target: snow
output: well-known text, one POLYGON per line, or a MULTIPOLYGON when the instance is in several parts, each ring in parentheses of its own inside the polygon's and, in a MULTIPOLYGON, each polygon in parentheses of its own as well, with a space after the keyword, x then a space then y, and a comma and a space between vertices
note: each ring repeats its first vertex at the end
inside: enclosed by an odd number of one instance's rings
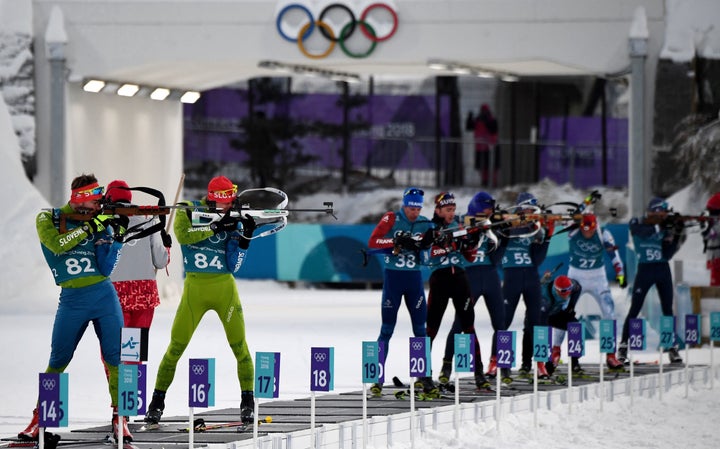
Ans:
POLYGON ((661 58, 670 59, 676 62, 690 62, 696 55, 710 59, 720 59, 720 29, 719 25, 720 11, 720 3, 716 0, 666 0, 667 18, 664 44, 660 54, 661 58))
MULTIPOLYGON (((50 337, 58 293, 42 256, 34 227, 34 218, 39 210, 50 206, 25 177, 18 157, 19 147, 5 103, 0 101, 0 177, 4 180, 0 198, 5 206, 0 225, 0 326, 3 343, 0 348, 3 370, 0 379, 0 437, 12 436, 27 425, 37 392, 37 373, 45 370, 50 350, 50 337)), ((565 406, 539 411, 535 427, 532 413, 521 412, 505 415, 498 430, 493 419, 463 426, 459 441, 453 434, 429 431, 413 446, 418 449, 441 448, 473 449, 502 447, 590 449, 622 446, 654 448, 713 447, 717 439, 712 426, 720 410, 720 383, 712 391, 705 385, 692 385, 687 399, 683 387, 675 387, 661 398, 617 398, 600 409, 597 399, 577 404, 570 414, 565 406)), ((335 392, 361 389, 360 354, 362 341, 376 339, 380 325, 380 291, 296 289, 271 281, 238 281, 251 352, 281 352, 280 396, 282 400, 309 396, 309 353, 312 346, 335 347, 335 392)), ((238 407, 240 397, 235 372, 235 363, 218 319, 210 314, 205 317, 179 365, 176 378, 168 394, 166 415, 186 415, 187 359, 192 358, 216 358, 216 408, 238 407)), ((87 331, 67 371, 69 375, 69 414, 71 429, 107 424, 110 418, 109 400, 96 337, 87 331)), ((711 24, 719 17, 717 0, 667 0, 669 19, 663 56, 684 59, 697 52, 706 57, 720 58, 720 31, 711 24)), ((338 207, 339 223, 351 223, 368 214, 381 212, 395 206, 400 191, 381 190, 357 195, 335 197, 336 205, 353 204, 350 208, 338 207)), ((163 304, 157 309, 150 336, 149 387, 154 383, 156 366, 167 346, 179 289, 172 294, 163 293, 163 304)), ((0 0, 0 28, 5 33, 31 34, 32 1, 0 0)), ((407 338, 411 335, 408 314, 401 309, 386 368, 388 374, 408 378, 407 338)), ((692 234, 676 258, 685 261, 684 278, 689 284, 707 285, 707 277, 698 234, 692 234)), ((545 182, 526 187, 545 203, 579 199, 586 193, 545 182)), ((707 193, 690 186, 669 199, 677 211, 696 213, 702 209, 707 193)), ((603 206, 619 208, 619 221, 627 220, 627 192, 603 190, 603 206)), ((476 324, 481 345, 487 356, 491 334, 489 318, 483 306, 478 304, 476 324)), ((689 351, 691 363, 709 363, 712 351, 706 347, 689 351)), ((589 341, 584 363, 597 363, 600 359, 596 342, 589 341)), ((501 203, 508 204, 522 187, 493 192, 501 203)), ((613 287, 618 312, 628 307, 627 292, 613 287)), ((473 191, 459 191, 457 196, 460 210, 465 208, 473 191)), ((520 330, 523 305, 519 305, 512 330, 520 330)), ((440 345, 435 345, 433 364, 440 365, 440 345)), ((393 448, 411 447, 409 442, 396 442, 393 448)), ((449 311, 439 335, 446 335, 449 311)), ((642 353, 640 359, 655 359, 654 353, 642 353)), ((0 77, 12 75, 7 68, 0 68, 0 77)), ((327 202, 333 195, 320 195, 327 202)), ((173 249, 176 258, 180 252, 176 245, 173 249)), ((607 212, 602 219, 613 220, 607 212)), ((316 203, 314 197, 302 200, 316 203)))

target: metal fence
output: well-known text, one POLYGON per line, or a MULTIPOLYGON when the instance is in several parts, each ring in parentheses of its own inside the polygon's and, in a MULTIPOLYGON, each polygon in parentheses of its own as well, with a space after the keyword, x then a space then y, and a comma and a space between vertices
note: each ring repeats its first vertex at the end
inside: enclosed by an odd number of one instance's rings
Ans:
MULTIPOLYGON (((349 191, 395 186, 416 185, 422 187, 500 187, 509 185, 533 183, 545 178, 560 184, 568 183, 577 188, 603 185, 618 187, 627 186, 628 149, 626 144, 601 145, 594 142, 569 144, 562 142, 501 141, 489 152, 488 165, 495 168, 485 173, 475 168, 475 141, 471 134, 461 138, 443 138, 423 137, 401 138, 352 136, 345 147, 342 137, 304 137, 301 142, 303 154, 313 156, 313 161, 301 167, 295 167, 295 175, 304 179, 333 179, 342 184, 349 191)), ((244 179, 248 177, 247 159, 240 150, 230 161, 220 153, 208 149, 203 160, 185 161, 190 187, 196 179, 200 187, 213 172, 221 171, 229 175, 244 179)), ((284 144, 280 142, 278 146, 282 149, 284 144)))

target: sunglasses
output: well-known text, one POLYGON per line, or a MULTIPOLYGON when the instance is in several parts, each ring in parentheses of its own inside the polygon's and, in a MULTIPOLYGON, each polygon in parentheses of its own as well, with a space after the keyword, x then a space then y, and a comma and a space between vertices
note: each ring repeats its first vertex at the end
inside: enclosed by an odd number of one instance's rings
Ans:
POLYGON ((237 185, 233 185, 233 187, 229 189, 221 190, 212 192, 213 196, 217 199, 231 199, 235 197, 238 190, 238 189, 237 185))
POLYGON ((569 295, 570 294, 572 290, 572 286, 564 288, 555 288, 559 295, 564 297, 569 295))
POLYGON ((424 191, 420 189, 414 188, 409 188, 404 191, 403 196, 412 195, 419 195, 424 196, 424 191))
POLYGON ((82 190, 74 192, 74 197, 77 198, 89 197, 91 196, 102 195, 104 191, 104 187, 100 186, 90 189, 82 190))

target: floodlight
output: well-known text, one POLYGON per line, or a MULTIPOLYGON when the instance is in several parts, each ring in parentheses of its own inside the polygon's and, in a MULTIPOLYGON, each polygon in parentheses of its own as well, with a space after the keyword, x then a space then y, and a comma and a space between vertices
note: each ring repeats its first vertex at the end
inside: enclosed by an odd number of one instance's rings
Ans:
POLYGON ((170 90, 165 88, 155 88, 150 95, 151 99, 160 101, 161 100, 165 100, 170 94, 170 90))
POLYGON ((182 103, 191 104, 195 103, 200 97, 200 93, 195 91, 187 91, 181 96, 180 100, 182 103))
POLYGON ((104 87, 106 83, 104 81, 91 79, 91 80, 86 81, 86 82, 83 86, 83 90, 87 92, 97 93, 101 91, 104 87))
POLYGON ((139 90, 139 86, 135 84, 131 84, 127 83, 129 84, 124 84, 117 90, 117 94, 121 96, 130 97, 134 96, 138 91, 139 90))

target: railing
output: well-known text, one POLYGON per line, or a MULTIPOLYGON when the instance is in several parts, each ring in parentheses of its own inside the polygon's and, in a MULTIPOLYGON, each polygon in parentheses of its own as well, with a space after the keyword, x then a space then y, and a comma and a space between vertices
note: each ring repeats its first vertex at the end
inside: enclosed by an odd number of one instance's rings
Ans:
MULTIPOLYGON (((436 432, 455 432, 457 424, 495 421, 498 408, 496 401, 490 400, 481 402, 463 403, 458 406, 450 405, 385 416, 375 416, 367 420, 367 438, 363 434, 364 424, 361 419, 335 424, 325 424, 316 428, 285 434, 272 434, 258 438, 258 447, 264 449, 294 449, 311 447, 311 432, 314 432, 315 448, 352 449, 365 447, 365 440, 368 447, 391 447, 395 443, 410 441, 414 438, 422 438, 429 428, 436 432)), ((680 384, 705 385, 711 382, 711 376, 718 378, 718 367, 703 366, 680 370, 669 371, 662 374, 653 374, 599 383, 588 384, 561 389, 539 392, 537 409, 551 410, 558 407, 570 407, 574 404, 600 399, 605 402, 611 402, 616 398, 627 396, 632 398, 661 396, 680 384)), ((529 394, 501 398, 499 411, 501 420, 511 414, 535 412, 535 395, 529 394)), ((252 439, 227 444, 228 449, 253 448, 252 439)))
MULTIPOLYGON (((616 187, 626 186, 628 173, 628 150, 626 144, 609 144, 604 150, 599 143, 569 145, 563 142, 500 141, 489 153, 488 162, 495 170, 475 170, 475 141, 471 134, 460 138, 442 138, 437 140, 432 137, 395 138, 366 136, 354 136, 349 139, 347 152, 343 147, 343 140, 338 137, 306 137, 301 140, 303 154, 313 156, 314 161, 294 169, 298 179, 336 179, 350 191, 381 187, 414 185, 431 188, 462 187, 499 187, 509 185, 535 183, 545 177, 559 184, 568 183, 577 188, 605 185, 616 187)), ((208 151, 203 161, 185 161, 190 188, 197 178, 198 186, 203 186, 211 172, 219 170, 246 180, 250 171, 246 164, 247 156, 238 150, 231 159, 225 153, 208 151)))

